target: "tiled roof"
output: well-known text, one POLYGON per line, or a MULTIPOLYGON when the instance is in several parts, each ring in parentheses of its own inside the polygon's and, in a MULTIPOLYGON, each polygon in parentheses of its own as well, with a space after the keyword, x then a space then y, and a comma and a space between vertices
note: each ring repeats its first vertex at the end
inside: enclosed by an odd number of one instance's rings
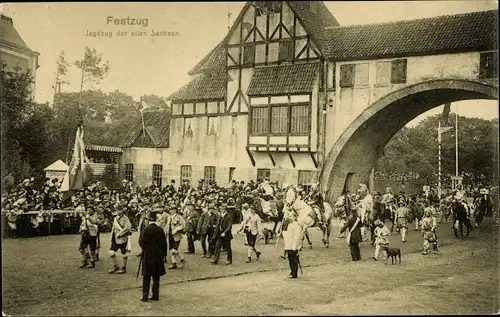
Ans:
POLYGON ((295 64, 274 66, 261 68, 257 68, 251 80, 248 90, 247 95, 251 96, 274 95, 278 95, 300 93, 308 93, 312 91, 314 86, 315 81, 318 75, 319 63, 304 63, 300 64, 295 64))
MULTIPOLYGON (((146 128, 148 134, 152 137, 155 147, 160 148, 168 148, 169 146, 170 115, 170 112, 166 110, 160 111, 144 111, 143 115, 144 121, 144 125, 146 128)), ((137 138, 143 131, 143 123, 140 117, 136 123, 129 131, 120 146, 125 148, 127 147, 131 147, 134 142, 137 138)))
POLYGON ((322 52, 325 41, 324 37, 325 33, 325 28, 338 26, 340 25, 333 15, 326 6, 323 1, 315 1, 317 6, 316 13, 312 13, 309 6, 311 1, 288 1, 288 3, 297 14, 304 27, 313 40, 319 47, 322 52))
POLYGON ((14 26, 11 18, 4 15, 0 15, 0 39, 23 48, 30 50, 19 34, 16 30, 14 26))
POLYGON ((225 66, 226 51, 224 46, 226 38, 224 39, 213 49, 199 62, 187 73, 191 75, 206 71, 220 68, 225 66))
POLYGON ((178 100, 187 101, 208 99, 217 100, 221 100, 225 98, 225 94, 227 82, 227 74, 224 67, 215 71, 207 72, 200 74, 194 78, 187 84, 171 95, 166 99, 173 101, 180 101, 178 100))
POLYGON ((442 16, 422 19, 375 24, 344 26, 330 28, 325 31, 326 41, 324 45, 326 48, 325 53, 327 57, 339 60, 352 60, 360 58, 389 57, 435 53, 448 53, 465 51, 497 49, 498 31, 498 10, 492 10, 454 15, 442 16))

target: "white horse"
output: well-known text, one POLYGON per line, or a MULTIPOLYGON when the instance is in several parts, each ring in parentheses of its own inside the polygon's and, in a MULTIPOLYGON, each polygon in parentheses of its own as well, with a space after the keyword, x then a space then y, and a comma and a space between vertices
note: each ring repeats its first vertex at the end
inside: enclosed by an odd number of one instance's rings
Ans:
POLYGON ((324 215, 325 225, 320 226, 317 218, 317 210, 313 209, 319 207, 317 206, 312 207, 302 200, 299 197, 296 190, 292 185, 287 190, 285 196, 284 213, 295 211, 297 215, 297 221, 304 231, 304 236, 307 240, 310 248, 312 248, 312 244, 308 232, 308 228, 315 227, 319 227, 323 233, 322 241, 325 247, 329 247, 329 239, 331 231, 331 223, 334 213, 332 207, 326 202, 323 203, 324 209, 324 215))

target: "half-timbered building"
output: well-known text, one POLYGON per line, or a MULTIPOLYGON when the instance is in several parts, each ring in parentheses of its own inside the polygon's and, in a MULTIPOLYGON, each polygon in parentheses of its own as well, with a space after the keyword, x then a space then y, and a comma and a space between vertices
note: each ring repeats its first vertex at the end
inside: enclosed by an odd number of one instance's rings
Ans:
MULTIPOLYGON (((421 55, 451 54, 463 62, 460 52, 490 49, 489 37, 483 36, 478 40, 478 34, 462 30, 477 30, 498 18, 497 11, 481 12, 408 21, 401 21, 369 25, 341 26, 322 1, 254 1, 247 2, 227 34, 189 73, 191 80, 168 98, 171 108, 171 114, 149 114, 132 129, 123 150, 121 164, 127 164, 128 179, 134 179, 132 170, 140 166, 148 180, 157 179, 182 181, 187 178, 193 183, 200 179, 213 179, 223 186, 234 180, 257 180, 267 177, 280 183, 310 185, 316 181, 322 165, 340 135, 367 105, 384 95, 411 83, 417 74, 421 55)), ((478 54, 472 53, 466 56, 472 62, 479 58, 478 54)))

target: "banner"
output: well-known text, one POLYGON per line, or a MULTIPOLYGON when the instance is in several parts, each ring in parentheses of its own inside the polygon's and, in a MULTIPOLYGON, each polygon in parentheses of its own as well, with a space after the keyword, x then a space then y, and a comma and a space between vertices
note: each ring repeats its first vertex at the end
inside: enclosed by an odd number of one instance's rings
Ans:
POLYGON ((448 121, 450 110, 451 112, 451 103, 445 103, 444 106, 442 115, 440 119, 441 120, 441 124, 443 127, 449 125, 449 121, 448 121))
POLYGON ((84 181, 86 180, 86 176, 84 175, 84 171, 86 160, 85 148, 83 140, 83 129, 80 124, 77 128, 72 158, 60 188, 60 192, 65 192, 82 189, 84 181))

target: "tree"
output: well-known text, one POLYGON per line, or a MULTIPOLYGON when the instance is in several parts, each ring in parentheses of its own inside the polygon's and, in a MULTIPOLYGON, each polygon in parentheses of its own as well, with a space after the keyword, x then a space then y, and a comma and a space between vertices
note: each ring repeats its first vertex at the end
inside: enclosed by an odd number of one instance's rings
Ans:
POLYGON ((80 96, 79 103, 79 109, 81 108, 83 87, 85 82, 91 82, 92 84, 96 84, 106 77, 110 69, 109 61, 102 61, 102 54, 99 54, 95 49, 91 49, 86 45, 83 58, 74 62, 74 65, 81 70, 80 96))
POLYGON ((59 53, 58 58, 56 64, 57 62, 57 67, 55 81, 55 85, 53 86, 54 90, 54 94, 53 103, 55 103, 55 100, 57 93, 61 94, 61 84, 69 84, 69 81, 64 81, 63 78, 67 73, 69 65, 68 61, 66 59, 64 50, 63 50, 59 53))
MULTIPOLYGON (((439 116, 433 116, 422 121, 418 126, 411 128, 404 128, 397 133, 386 146, 384 156, 379 159, 375 168, 385 175, 396 171, 401 174, 416 172, 420 178, 426 179, 429 184, 437 185, 438 150, 437 131, 439 116)), ((464 173, 464 184, 469 185, 480 183, 484 184, 496 182, 499 170, 495 167, 498 163, 498 119, 488 121, 483 119, 459 117, 459 171, 464 173)), ((455 175, 455 143, 454 130, 443 133, 441 147, 442 161, 442 181, 443 187, 447 187, 451 182, 451 176, 455 175)), ((454 122, 455 115, 450 116, 454 122)))
POLYGON ((112 189, 116 188, 119 184, 119 180, 118 175, 115 168, 111 165, 107 165, 103 173, 100 178, 100 180, 107 188, 112 189))
POLYGON ((2 119, 1 132, 2 147, 1 152, 2 167, 1 169, 2 179, 9 174, 16 179, 21 179, 31 174, 35 168, 40 168, 45 162, 47 155, 50 151, 48 145, 50 144, 51 132, 50 126, 53 117, 51 109, 46 105, 37 105, 32 100, 31 90, 33 78, 29 70, 25 72, 20 71, 20 68, 15 68, 14 71, 7 71, 6 64, 2 62, 0 65, 0 74, 2 85, 1 112, 2 119))

